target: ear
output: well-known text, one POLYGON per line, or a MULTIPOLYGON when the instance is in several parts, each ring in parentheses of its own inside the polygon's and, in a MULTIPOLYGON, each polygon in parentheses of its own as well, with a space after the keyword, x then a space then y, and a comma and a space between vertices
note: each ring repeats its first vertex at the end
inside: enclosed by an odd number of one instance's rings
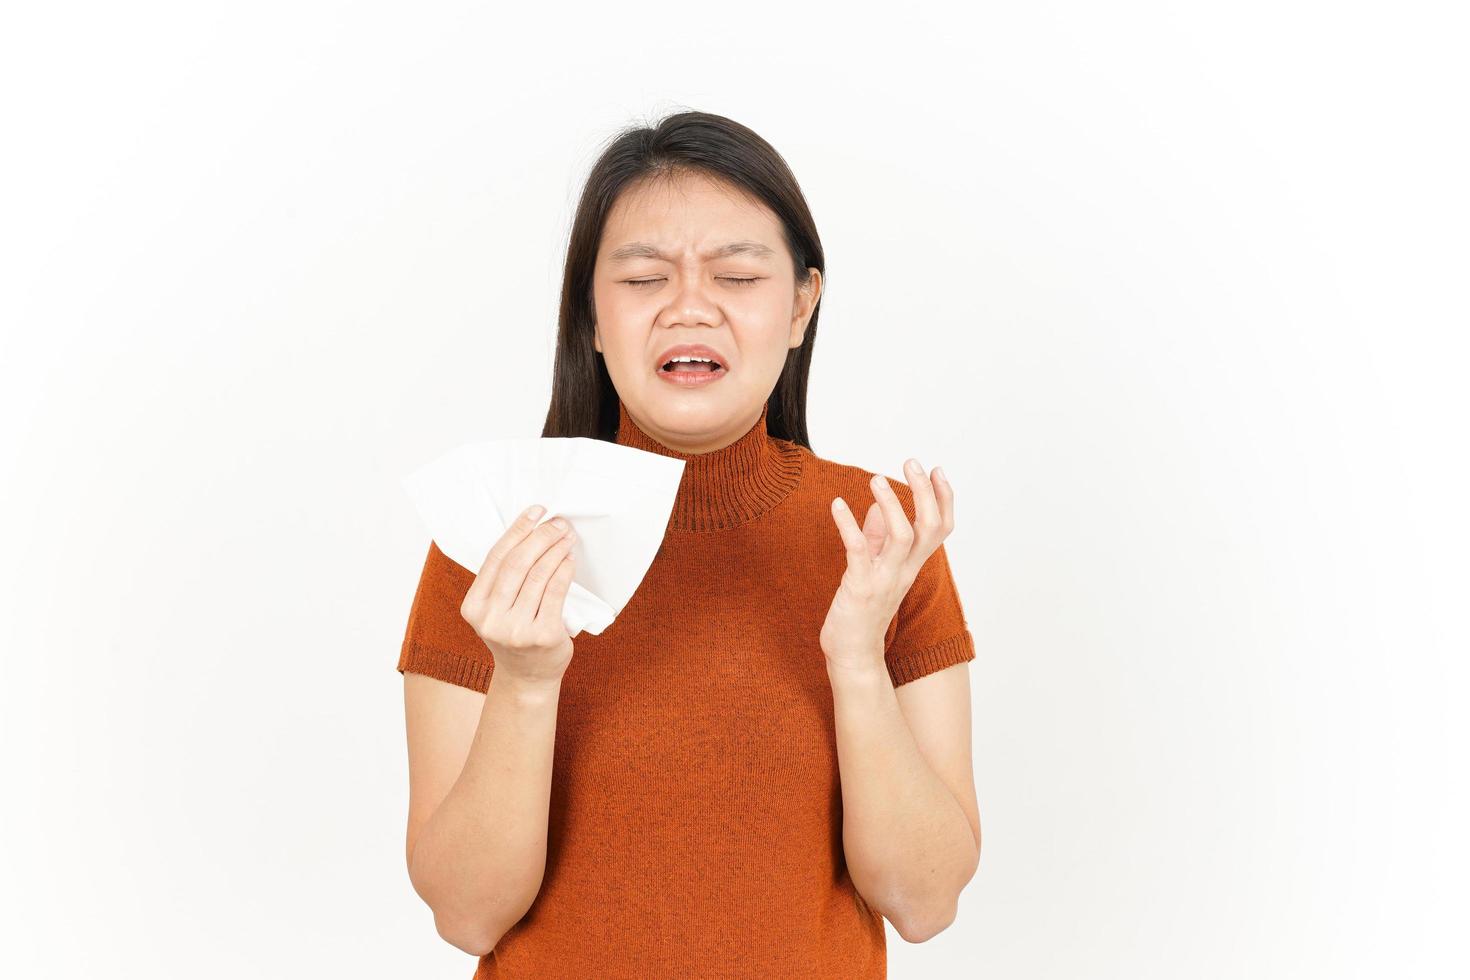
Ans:
POLYGON ((808 267, 809 280, 806 284, 798 288, 791 326, 789 348, 799 347, 803 341, 805 331, 815 307, 821 296, 823 284, 821 271, 813 267, 808 267))
POLYGON ((594 348, 597 353, 602 353, 599 334, 595 320, 593 324, 594 340, 594 348))

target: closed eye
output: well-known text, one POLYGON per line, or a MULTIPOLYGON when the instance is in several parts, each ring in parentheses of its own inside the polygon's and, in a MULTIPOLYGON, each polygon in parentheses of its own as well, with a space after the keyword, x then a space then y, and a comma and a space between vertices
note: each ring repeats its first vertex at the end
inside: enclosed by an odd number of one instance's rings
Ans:
MULTIPOLYGON (((750 277, 746 278, 736 277, 716 277, 721 281, 737 284, 739 286, 747 286, 752 285, 760 281, 762 277, 750 277)), ((638 280, 625 280, 628 285, 637 287, 662 282, 663 278, 657 278, 638 280)))

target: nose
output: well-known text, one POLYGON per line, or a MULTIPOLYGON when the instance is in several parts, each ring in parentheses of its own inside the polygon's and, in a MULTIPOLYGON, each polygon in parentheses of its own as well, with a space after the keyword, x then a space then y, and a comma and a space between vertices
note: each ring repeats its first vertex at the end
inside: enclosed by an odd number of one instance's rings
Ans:
POLYGON ((675 288, 663 313, 664 326, 710 326, 719 320, 717 305, 710 297, 708 284, 698 272, 686 272, 678 273, 674 280, 675 288))

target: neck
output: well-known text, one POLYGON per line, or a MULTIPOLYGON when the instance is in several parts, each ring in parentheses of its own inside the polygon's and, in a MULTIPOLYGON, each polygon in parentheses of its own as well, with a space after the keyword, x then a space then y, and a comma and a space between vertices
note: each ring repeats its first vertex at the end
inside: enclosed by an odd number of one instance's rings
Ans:
POLYGON ((620 398, 616 443, 684 461, 685 466, 668 527, 672 529, 698 531, 717 530, 737 526, 766 513, 794 490, 801 476, 801 452, 797 444, 770 436, 766 426, 769 407, 764 405, 757 421, 743 435, 724 447, 701 453, 689 453, 669 447, 636 425, 620 398))

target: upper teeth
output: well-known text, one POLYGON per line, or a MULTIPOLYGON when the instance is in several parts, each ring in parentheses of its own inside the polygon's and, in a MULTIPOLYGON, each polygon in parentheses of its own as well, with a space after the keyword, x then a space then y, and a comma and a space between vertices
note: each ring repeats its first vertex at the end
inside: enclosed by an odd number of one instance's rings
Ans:
POLYGON ((702 361, 700 362, 715 363, 712 358, 693 356, 679 356, 671 359, 668 363, 702 361))

